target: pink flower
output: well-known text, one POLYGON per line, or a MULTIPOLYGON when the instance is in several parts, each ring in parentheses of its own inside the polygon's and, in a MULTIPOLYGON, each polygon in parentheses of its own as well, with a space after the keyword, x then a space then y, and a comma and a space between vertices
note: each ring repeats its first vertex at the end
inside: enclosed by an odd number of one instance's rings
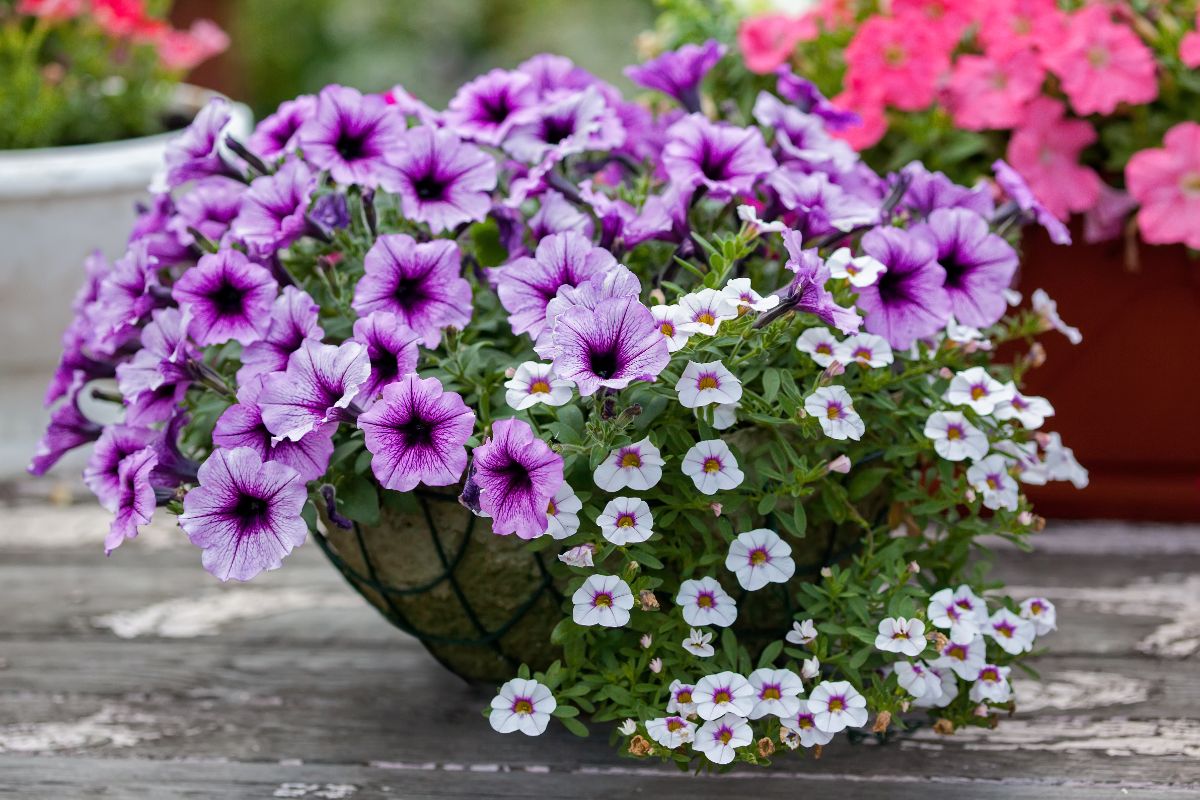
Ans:
POLYGON ((1158 96, 1155 55, 1128 26, 1113 21, 1107 6, 1098 4, 1088 6, 1070 17, 1065 38, 1043 54, 1044 61, 1049 70, 1058 76, 1074 110, 1081 115, 1096 113, 1107 115, 1112 113, 1120 103, 1146 104, 1158 96))
POLYGON ((903 16, 869 18, 859 29, 844 52, 848 67, 845 84, 851 90, 878 86, 884 104, 908 111, 916 111, 927 107, 933 102, 938 79, 949 67, 949 51, 952 46, 939 39, 922 18, 911 13, 903 16))
POLYGON ((1074 211, 1083 211, 1091 207, 1099 197, 1101 180, 1095 172, 1079 163, 1080 152, 1098 138, 1093 128, 1087 121, 1064 118, 1065 108, 1060 101, 1040 96, 1027 106, 1024 122, 1015 130, 1008 144, 1007 161, 1023 176, 1038 199, 1058 218, 1064 220, 1074 211))
POLYGON ((737 36, 746 66, 750 71, 760 74, 767 74, 788 60, 798 43, 816 38, 818 31, 815 22, 809 17, 796 17, 785 14, 768 14, 746 19, 740 25, 737 36))
POLYGON ((1200 69, 1200 11, 1198 9, 1195 22, 1196 30, 1186 33, 1182 39, 1180 45, 1179 57, 1186 66, 1193 69, 1200 69))
POLYGON ((58 21, 69 19, 79 15, 83 9, 83 0, 19 0, 16 7, 16 12, 20 14, 36 16, 47 20, 58 21))
POLYGON ((159 57, 164 67, 171 70, 189 71, 208 59, 223 52, 230 44, 229 36, 211 20, 201 19, 194 22, 189 30, 165 29, 157 43, 159 57))
POLYGON ((1194 249, 1200 249, 1200 172, 1200 123, 1184 122, 1176 125, 1165 134, 1163 148, 1147 149, 1137 153, 1129 160, 1125 171, 1126 183, 1130 192, 1141 204, 1137 219, 1144 240, 1151 244, 1183 243, 1194 249))
POLYGON ((921 25, 935 35, 938 40, 946 43, 952 47, 957 43, 966 29, 974 20, 978 14, 981 4, 973 0, 893 0, 891 7, 893 15, 910 19, 919 19, 921 25))
POLYGON ((1084 240, 1089 243, 1109 241, 1118 238, 1123 232, 1126 220, 1132 211, 1137 208, 1138 203, 1128 192, 1102 184, 1099 197, 1095 205, 1086 211, 1084 222, 1084 240))
POLYGON ((1040 93, 1045 74, 1036 55, 1031 51, 1017 51, 1002 59, 994 59, 988 56, 964 55, 956 60, 949 85, 949 104, 956 126, 970 130, 1007 129, 1016 126, 1023 118, 1024 106, 1040 93))
POLYGON ((1061 41, 1066 27, 1066 16, 1058 9, 1056 0, 996 0, 980 20, 979 38, 986 52, 995 58, 1002 58, 1019 51, 1047 48, 1061 41))
POLYGON ((887 131, 888 125, 881 93, 871 87, 865 87, 858 90, 846 90, 831 100, 836 107, 857 113, 861 119, 860 123, 838 131, 830 131, 831 136, 844 140, 858 152, 871 147, 878 143, 887 131))

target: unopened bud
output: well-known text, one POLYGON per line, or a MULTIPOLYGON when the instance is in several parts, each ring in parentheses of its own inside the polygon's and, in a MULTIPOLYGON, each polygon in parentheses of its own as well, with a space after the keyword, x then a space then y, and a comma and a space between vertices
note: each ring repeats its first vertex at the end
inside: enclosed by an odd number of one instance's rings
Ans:
POLYGON ((955 373, 947 367, 943 367, 938 372, 939 376, 943 378, 948 380, 953 378, 955 373))
POLYGON ((893 715, 888 711, 884 710, 879 712, 872 728, 872 733, 884 733, 889 726, 893 715))
POLYGON ((1029 352, 1024 357, 1025 362, 1032 368, 1040 367, 1046 363, 1047 355, 1044 346, 1037 342, 1031 345, 1029 352))
POLYGON ((935 723, 933 727, 934 732, 943 735, 952 735, 955 731, 955 726, 950 720, 943 718, 939 718, 935 723))
POLYGON ((841 362, 834 360, 823 370, 817 382, 822 385, 826 385, 831 382, 833 378, 843 375, 845 372, 845 367, 841 362))
POLYGON ((516 369, 512 367, 508 367, 504 373, 505 377, 510 379, 513 378, 516 372, 516 369))
POLYGON ((652 635, 648 634, 643 634, 640 638, 640 644, 643 649, 649 649, 652 644, 653 640, 652 635))
POLYGON ((915 560, 908 563, 907 568, 910 573, 914 575, 920 574, 921 569, 919 564, 915 560))
POLYGON ((649 611, 658 610, 660 606, 655 594, 652 590, 644 589, 639 592, 639 600, 642 611, 649 611))
POLYGON ((722 515, 723 507, 721 503, 710 503, 710 509, 714 514, 714 516, 719 517, 722 515))
POLYGON ((845 474, 849 472, 852 466, 851 460, 846 455, 840 455, 828 463, 827 467, 827 471, 836 473, 845 474))
POLYGON ((656 657, 649 662, 649 668, 653 674, 657 674, 661 673, 663 666, 662 659, 656 657))
POLYGON ((661 288, 654 288, 649 294, 650 300, 656 305, 665 305, 666 301, 665 294, 661 288))
POLYGON ((826 578, 831 578, 833 574, 832 569, 827 566, 821 568, 820 573, 821 577, 826 578))

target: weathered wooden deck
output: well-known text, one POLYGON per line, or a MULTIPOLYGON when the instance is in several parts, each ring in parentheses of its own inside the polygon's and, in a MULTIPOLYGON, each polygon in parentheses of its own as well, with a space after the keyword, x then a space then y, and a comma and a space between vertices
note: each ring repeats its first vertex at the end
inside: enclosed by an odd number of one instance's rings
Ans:
POLYGON ((100 549, 106 517, 88 505, 51 506, 28 485, 8 495, 0 539, 0 796, 19 798, 423 798, 617 798, 626 796, 902 799, 937 796, 1098 800, 1200 796, 1200 527, 1136 527, 1116 524, 1052 525, 1033 557, 1001 556, 1002 577, 1017 586, 1033 587, 1059 603, 1060 632, 1049 640, 1054 654, 1039 661, 1043 681, 1017 684, 1025 710, 992 734, 940 737, 927 731, 888 747, 834 745, 818 760, 787 760, 777 769, 700 779, 616 756, 601 732, 582 742, 554 727, 540 739, 493 735, 479 711, 489 699, 444 672, 410 639, 392 629, 345 586, 310 542, 284 568, 249 585, 219 586, 200 569, 198 552, 165 523, 105 560, 100 549))

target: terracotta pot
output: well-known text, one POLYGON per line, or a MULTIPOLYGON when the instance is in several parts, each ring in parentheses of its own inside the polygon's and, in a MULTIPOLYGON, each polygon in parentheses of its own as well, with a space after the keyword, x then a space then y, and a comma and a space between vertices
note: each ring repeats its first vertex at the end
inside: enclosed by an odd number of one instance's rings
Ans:
POLYGON ((1053 332, 1042 339, 1049 359, 1045 366, 1028 374, 1027 391, 1048 397, 1058 412, 1045 426, 1060 433, 1090 474, 1090 485, 1081 491, 1066 483, 1029 488, 1038 512, 1049 517, 1187 521, 1200 521, 1200 260, 1190 257, 1184 247, 1137 246, 1137 271, 1127 268, 1124 242, 1055 246, 1039 231, 1028 237, 1019 288, 1026 295, 1041 287, 1054 298, 1064 319, 1082 330, 1084 340, 1077 348, 1053 332))

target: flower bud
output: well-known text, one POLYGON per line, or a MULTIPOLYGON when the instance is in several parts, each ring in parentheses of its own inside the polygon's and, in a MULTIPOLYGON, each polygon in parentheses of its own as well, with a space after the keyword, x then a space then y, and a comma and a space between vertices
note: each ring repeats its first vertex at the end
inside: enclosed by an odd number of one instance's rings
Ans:
POLYGON ((892 718, 891 711, 883 710, 878 713, 872 728, 872 733, 885 733, 889 726, 892 718))
POLYGON ((652 590, 644 589, 639 592, 639 600, 642 611, 651 611, 658 610, 660 606, 655 594, 652 590))
POLYGON ((649 668, 652 673, 657 674, 661 673, 663 666, 662 659, 656 657, 649 662, 649 668))
POLYGON ((642 635, 640 639, 640 644, 643 649, 649 649, 652 644, 653 640, 652 636, 648 633, 642 635))
POLYGON ((843 454, 838 456, 828 463, 827 467, 827 471, 836 473, 845 474, 849 472, 852 466, 851 460, 843 454))

